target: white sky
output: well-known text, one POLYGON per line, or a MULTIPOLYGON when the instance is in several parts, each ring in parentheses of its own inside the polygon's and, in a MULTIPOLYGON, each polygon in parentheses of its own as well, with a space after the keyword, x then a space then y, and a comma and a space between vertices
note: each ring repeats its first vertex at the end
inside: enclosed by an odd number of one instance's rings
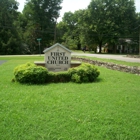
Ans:
MULTIPOLYGON (((69 11, 73 12, 80 9, 84 9, 87 8, 87 7, 90 3, 91 0, 63 0, 63 3, 61 4, 62 8, 60 12, 60 19, 59 17, 58 22, 62 20, 61 19, 63 16, 65 12, 69 12, 69 11)), ((18 0, 16 1, 20 3, 19 8, 19 10, 21 13, 24 7, 24 4, 26 0, 18 0)), ((136 12, 140 12, 140 0, 135 0, 136 10, 136 12)))

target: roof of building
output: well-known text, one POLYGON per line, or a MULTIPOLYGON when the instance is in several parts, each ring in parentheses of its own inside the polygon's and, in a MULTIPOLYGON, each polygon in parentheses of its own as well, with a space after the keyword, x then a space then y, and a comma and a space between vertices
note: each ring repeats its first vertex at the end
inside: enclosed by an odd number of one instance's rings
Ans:
POLYGON ((64 49, 70 53, 71 53, 73 52, 64 46, 58 43, 54 44, 54 45, 50 47, 45 49, 43 52, 45 53, 54 48, 58 46, 64 49))

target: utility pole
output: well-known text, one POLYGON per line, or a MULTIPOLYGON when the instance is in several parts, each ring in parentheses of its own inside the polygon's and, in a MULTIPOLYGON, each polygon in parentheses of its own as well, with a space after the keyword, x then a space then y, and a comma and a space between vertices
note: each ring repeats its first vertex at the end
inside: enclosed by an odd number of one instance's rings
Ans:
POLYGON ((37 40, 39 44, 39 53, 41 57, 41 52, 40 45, 40 41, 43 39, 39 38, 37 40))
POLYGON ((140 24, 139 26, 139 56, 140 54, 140 24))
POLYGON ((56 30, 57 18, 55 24, 55 25, 54 38, 54 43, 56 43, 56 30))
POLYGON ((60 16, 56 15, 53 15, 54 19, 55 17, 55 22, 54 35, 54 43, 56 43, 56 30, 57 22, 57 18, 60 16))

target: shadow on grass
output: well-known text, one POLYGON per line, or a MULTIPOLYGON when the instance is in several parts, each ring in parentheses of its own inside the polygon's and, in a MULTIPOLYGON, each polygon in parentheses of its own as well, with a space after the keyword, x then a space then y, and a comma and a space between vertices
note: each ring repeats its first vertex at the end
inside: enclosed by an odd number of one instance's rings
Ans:
POLYGON ((103 82, 103 79, 102 78, 98 78, 92 83, 96 83, 103 82))
POLYGON ((13 83, 17 83, 21 85, 28 86, 47 86, 53 84, 69 84, 67 83, 74 84, 89 84, 94 83, 92 84, 96 83, 103 82, 103 79, 101 78, 97 78, 96 80, 92 82, 88 82, 78 83, 70 81, 68 82, 49 82, 40 84, 26 83, 20 83, 12 79, 11 82, 13 83))

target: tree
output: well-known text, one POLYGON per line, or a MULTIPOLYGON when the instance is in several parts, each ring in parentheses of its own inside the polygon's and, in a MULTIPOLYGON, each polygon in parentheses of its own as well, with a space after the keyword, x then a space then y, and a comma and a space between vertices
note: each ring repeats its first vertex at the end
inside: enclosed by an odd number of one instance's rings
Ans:
POLYGON ((65 40, 65 41, 64 45, 70 48, 70 49, 74 49, 78 46, 75 45, 77 45, 75 41, 76 41, 74 38, 74 32, 76 29, 76 25, 77 21, 75 20, 74 15, 72 12, 66 12, 64 15, 64 16, 60 25, 61 25, 62 31, 61 29, 62 33, 64 29, 65 31, 63 35, 63 40, 65 40), (63 25, 63 29, 62 27, 63 25))
POLYGON ((18 7, 18 3, 14 0, 1 0, 0 3, 1 8, 0 9, 0 54, 15 54, 19 53, 20 49, 20 40, 19 35, 16 29, 16 27, 14 23, 16 20, 18 16, 18 12, 17 11, 18 7))
POLYGON ((133 27, 131 31, 132 37, 132 41, 133 45, 135 48, 135 49, 134 53, 139 52, 140 54, 139 42, 140 44, 140 37, 139 39, 140 33, 140 13, 136 13, 136 22, 135 22, 133 27))
POLYGON ((31 53, 38 53, 38 47, 37 38, 42 38, 41 45, 41 51, 46 47, 50 46, 54 41, 54 32, 56 24, 56 20, 59 16, 59 11, 61 8, 60 3, 61 5, 62 0, 25 0, 27 1, 25 7, 23 11, 23 28, 25 29, 24 34, 24 41, 29 45, 29 49, 31 53))
POLYGON ((67 12, 65 13, 63 19, 62 17, 62 22, 59 23, 57 27, 58 27, 58 33, 61 33, 62 38, 61 38, 65 43, 64 45, 68 46, 71 49, 81 49, 81 29, 80 18, 82 18, 83 12, 83 10, 78 10, 73 13, 71 12, 67 12))
POLYGON ((135 23, 135 10, 134 1, 132 0, 92 0, 88 7, 87 20, 85 21, 86 23, 86 27, 89 27, 88 34, 91 41, 99 45, 99 53, 101 53, 101 49, 102 45, 106 43, 115 44, 117 41, 119 37, 128 35, 129 33, 130 35, 130 27, 131 29, 134 21, 135 23))

